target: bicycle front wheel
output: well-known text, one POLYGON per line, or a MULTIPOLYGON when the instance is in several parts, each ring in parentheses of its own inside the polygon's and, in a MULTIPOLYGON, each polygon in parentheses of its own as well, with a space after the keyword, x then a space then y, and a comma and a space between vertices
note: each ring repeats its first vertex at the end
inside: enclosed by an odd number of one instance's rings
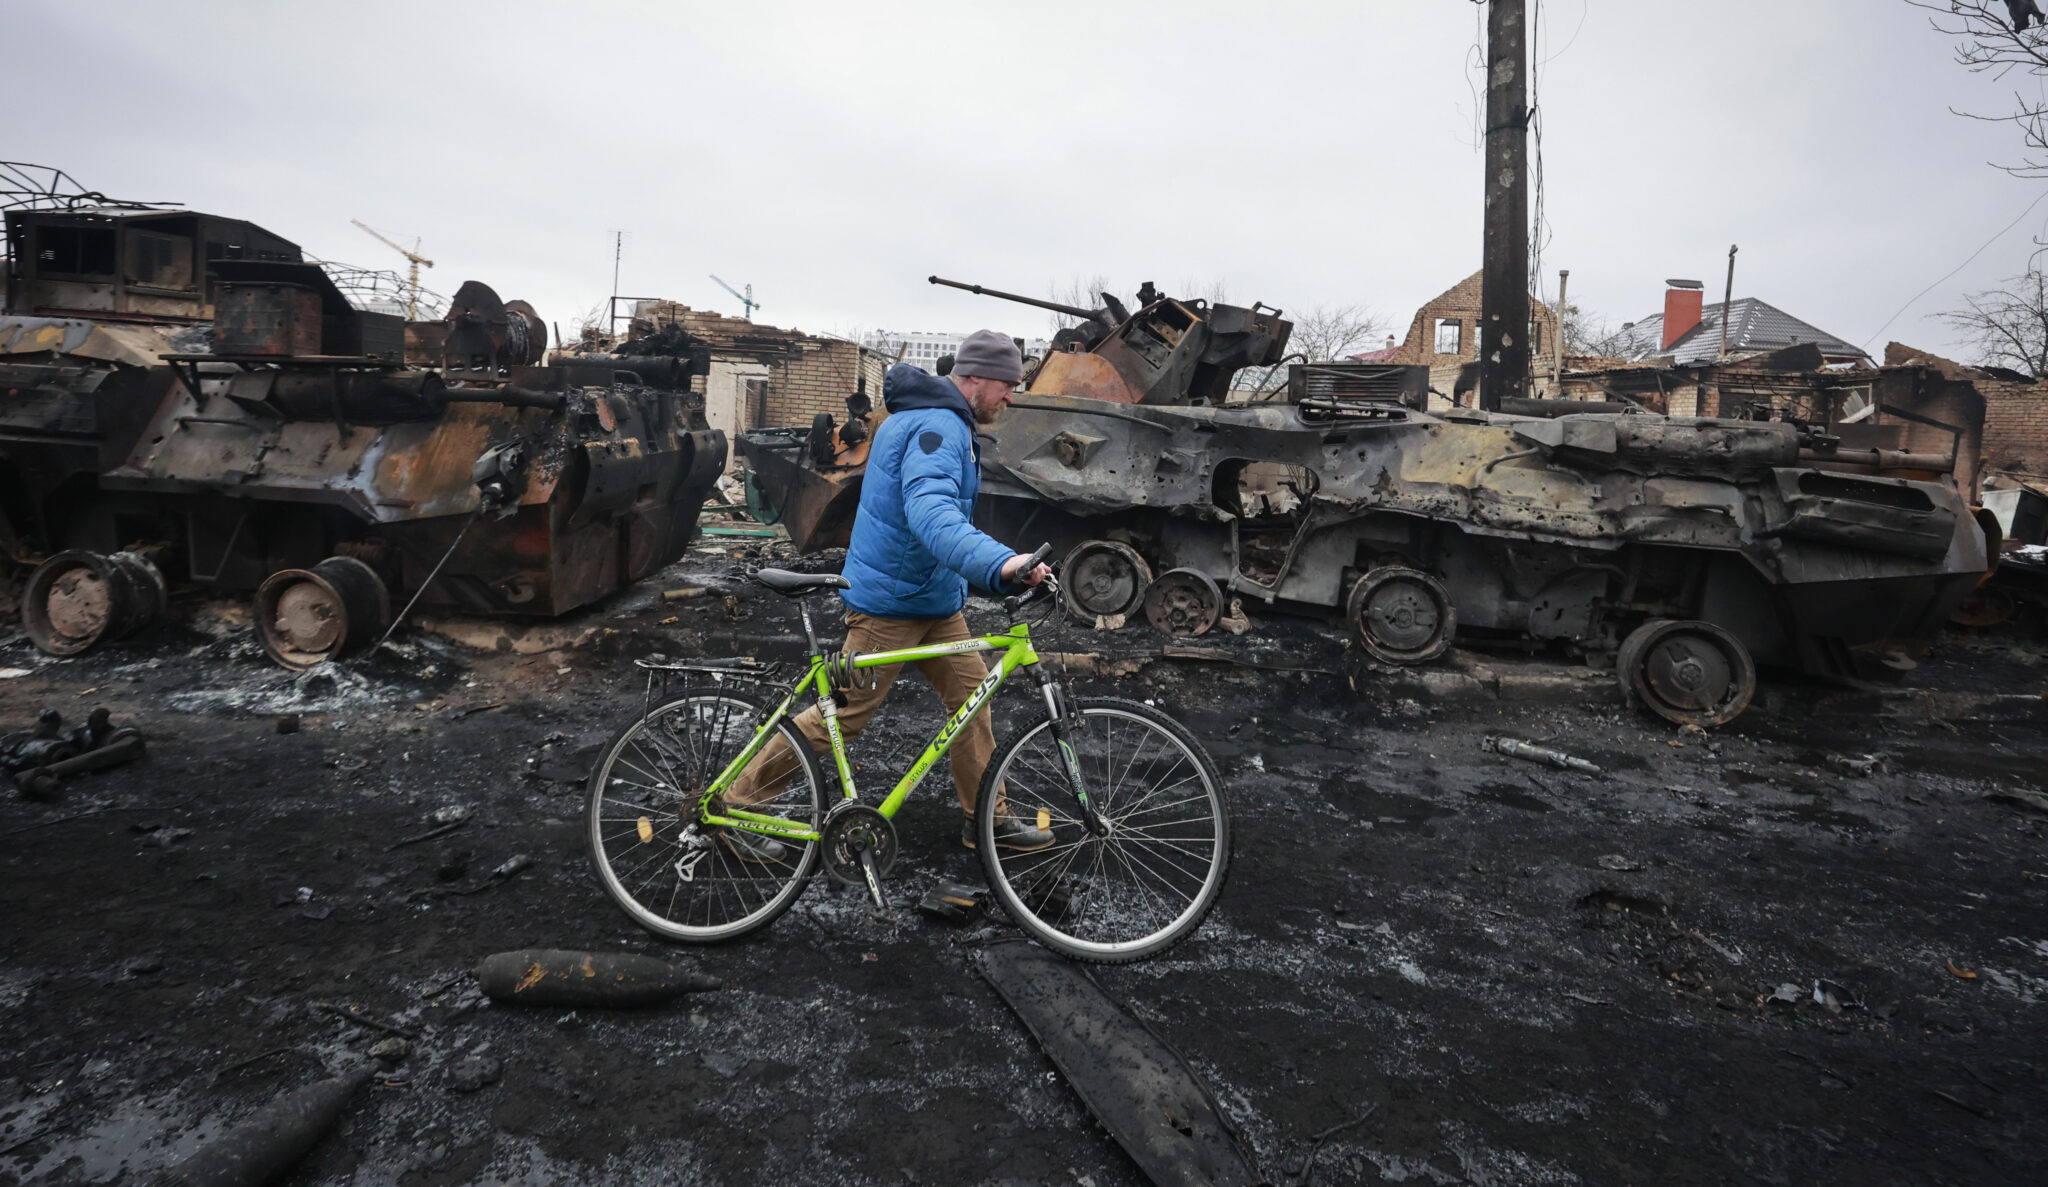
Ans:
POLYGON ((1050 720, 1031 721, 999 750, 984 775, 976 811, 976 831, 984 869, 996 902, 1027 935, 1071 958, 1098 963, 1128 963, 1158 954, 1192 933, 1216 902, 1227 876, 1232 846, 1229 806, 1212 762, 1194 737, 1170 716, 1138 702, 1116 698, 1075 699, 1065 731, 1106 836, 1094 836, 1084 827, 1050 720), (1032 852, 998 848, 997 827, 1003 815, 1052 833, 1052 844, 1032 852))
MULTIPOLYGON (((698 810, 704 789, 745 749, 769 714, 766 706, 729 690, 687 690, 623 729, 601 753, 588 782, 587 834, 594 866, 607 895, 644 929, 669 939, 705 943, 734 938, 767 925, 793 905, 818 863, 817 844, 774 840, 762 834, 705 825, 698 810)), ((824 815, 819 765, 802 736, 786 718, 755 764, 763 765, 762 798, 744 807, 817 830, 824 815)))

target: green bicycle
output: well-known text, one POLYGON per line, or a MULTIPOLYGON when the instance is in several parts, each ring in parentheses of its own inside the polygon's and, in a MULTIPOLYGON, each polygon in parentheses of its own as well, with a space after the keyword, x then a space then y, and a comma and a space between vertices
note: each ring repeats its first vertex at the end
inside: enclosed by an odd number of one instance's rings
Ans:
MULTIPOLYGON (((966 725, 1019 668, 1035 675, 1044 707, 997 746, 980 785, 974 826, 981 862, 996 906, 1032 938, 1074 959, 1119 964, 1157 955, 1193 932, 1214 904, 1227 876, 1232 844, 1229 806, 1212 761, 1186 728, 1152 706, 1121 698, 1072 698, 1039 661, 1023 611, 1039 601, 1058 607, 1056 577, 1004 601, 1012 625, 1006 634, 866 655, 826 650, 818 642, 806 597, 846 587, 843 577, 763 569, 757 580, 798 601, 811 659, 801 676, 762 699, 727 686, 685 688, 623 729, 601 753, 588 782, 588 838, 595 867, 608 896, 643 928, 669 939, 704 943, 733 939, 766 926, 791 907, 820 863, 837 882, 864 886, 877 906, 898 849, 892 818, 966 725), (972 652, 1001 652, 1001 660, 877 807, 860 802, 832 698, 870 668, 972 652), (790 719, 804 697, 815 698, 828 738, 840 796, 828 806, 822 766, 790 719), (995 840, 1000 815, 1015 816, 1053 834, 1053 844, 1031 851, 998 850, 995 840), (765 750, 777 767, 766 778, 757 770, 745 803, 729 795, 765 750)), ((732 677, 734 669, 677 664, 732 677)))

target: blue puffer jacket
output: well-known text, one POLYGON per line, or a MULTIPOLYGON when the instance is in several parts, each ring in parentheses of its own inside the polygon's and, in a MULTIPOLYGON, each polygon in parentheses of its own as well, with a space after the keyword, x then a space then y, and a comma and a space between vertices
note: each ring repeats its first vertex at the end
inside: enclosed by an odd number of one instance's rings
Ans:
POLYGON ((908 364, 897 364, 886 373, 883 392, 889 415, 873 437, 844 569, 851 587, 841 592, 846 606, 873 616, 904 619, 943 618, 963 609, 968 582, 992 591, 999 588, 1001 568, 1016 552, 974 527, 972 519, 980 479, 973 416, 963 395, 948 379, 931 376, 908 364))

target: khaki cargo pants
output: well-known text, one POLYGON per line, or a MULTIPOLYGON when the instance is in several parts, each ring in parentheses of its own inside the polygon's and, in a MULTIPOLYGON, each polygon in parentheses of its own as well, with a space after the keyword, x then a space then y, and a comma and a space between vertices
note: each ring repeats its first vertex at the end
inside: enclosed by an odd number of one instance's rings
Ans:
MULTIPOLYGON (((962 641, 974 638, 959 611, 946 618, 909 620, 877 617, 849 609, 846 616, 848 632, 844 647, 847 652, 873 653, 962 641)), ((990 714, 985 707, 960 730, 948 752, 961 810, 971 817, 975 810, 978 787, 994 748, 990 714)), ((768 744, 725 796, 734 804, 760 803, 780 793, 797 766, 787 744, 779 734, 768 744)), ((967 653, 920 661, 915 665, 941 697, 950 715, 964 705, 989 672, 979 653, 967 653)), ((879 709, 903 668, 902 664, 860 670, 876 679, 873 687, 849 689, 837 717, 842 735, 850 745, 879 709)), ((829 756, 830 745, 819 708, 815 704, 797 716, 793 723, 820 757, 829 756)), ((833 770, 827 757, 824 770, 833 770)))

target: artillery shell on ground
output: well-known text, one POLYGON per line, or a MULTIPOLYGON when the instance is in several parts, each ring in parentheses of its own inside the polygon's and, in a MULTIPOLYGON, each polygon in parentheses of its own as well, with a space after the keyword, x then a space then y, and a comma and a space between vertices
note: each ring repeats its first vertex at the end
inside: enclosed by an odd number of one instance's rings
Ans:
POLYGON ((553 950, 523 950, 489 955, 477 966, 476 975, 484 992, 494 999, 515 1004, 554 1007, 634 1008, 660 1004, 687 993, 719 989, 722 982, 654 958, 634 955, 553 950))
POLYGON ((312 1149, 337 1120, 351 1096, 372 1076, 367 1068, 344 1076, 318 1081, 266 1105, 245 1121, 170 1170, 162 1181, 167 1184, 201 1184, 207 1187, 255 1187, 275 1180, 312 1149))

